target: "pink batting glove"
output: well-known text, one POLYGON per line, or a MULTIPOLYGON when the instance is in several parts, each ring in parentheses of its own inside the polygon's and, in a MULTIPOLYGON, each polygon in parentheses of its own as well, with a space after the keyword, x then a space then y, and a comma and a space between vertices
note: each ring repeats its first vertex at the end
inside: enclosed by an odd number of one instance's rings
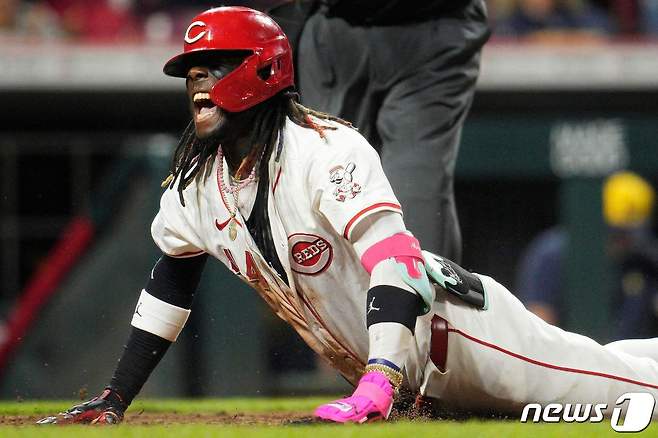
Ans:
POLYGON ((352 396, 319 406, 313 414, 320 419, 341 423, 353 422, 354 423, 362 423, 386 419, 390 414, 393 403, 394 391, 392 386, 387 377, 382 373, 375 371, 370 371, 362 376, 356 389, 352 396))

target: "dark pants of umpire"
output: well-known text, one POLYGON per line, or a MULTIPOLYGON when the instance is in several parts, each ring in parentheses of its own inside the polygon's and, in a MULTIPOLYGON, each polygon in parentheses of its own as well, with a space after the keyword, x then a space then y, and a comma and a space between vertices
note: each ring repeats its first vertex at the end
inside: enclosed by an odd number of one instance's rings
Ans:
POLYGON ((461 259, 461 238, 453 191, 453 177, 463 123, 470 107, 479 71, 480 51, 489 35, 484 4, 477 0, 468 9, 453 17, 443 17, 415 24, 380 26, 354 26, 340 18, 329 18, 321 13, 314 14, 305 25, 299 44, 298 61, 298 81, 303 103, 311 108, 337 115, 353 123, 380 153, 384 170, 403 208, 405 222, 424 248, 456 261, 461 259))

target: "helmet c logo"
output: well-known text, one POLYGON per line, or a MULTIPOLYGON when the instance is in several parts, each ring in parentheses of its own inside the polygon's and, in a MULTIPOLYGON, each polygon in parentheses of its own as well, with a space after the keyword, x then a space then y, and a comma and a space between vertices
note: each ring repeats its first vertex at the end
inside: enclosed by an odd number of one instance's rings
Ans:
POLYGON ((194 27, 206 27, 206 23, 202 21, 196 21, 191 23, 187 29, 185 35, 184 39, 186 43, 191 44, 195 43, 202 38, 206 33, 206 29, 200 32, 195 36, 191 38, 190 33, 194 27))

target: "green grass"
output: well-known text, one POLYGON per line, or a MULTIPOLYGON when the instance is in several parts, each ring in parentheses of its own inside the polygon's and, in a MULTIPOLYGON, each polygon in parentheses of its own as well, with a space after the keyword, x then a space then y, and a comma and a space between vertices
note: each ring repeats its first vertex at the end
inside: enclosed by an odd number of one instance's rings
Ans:
MULTIPOLYGON (((362 438, 395 437, 400 438, 415 437, 442 438, 465 437, 471 438, 480 437, 529 437, 536 438, 551 437, 570 438, 617 436, 607 425, 522 425, 514 423, 466 422, 468 423, 401 423, 358 426, 323 425, 319 426, 285 426, 275 427, 182 425, 168 426, 117 426, 112 428, 96 429, 82 426, 52 427, 47 428, 34 426, 14 428, 0 428, 0 435, 9 438, 19 438, 36 436, 45 438, 66 436, 71 438, 90 437, 150 438, 168 436, 180 438, 195 438, 219 436, 229 438, 244 438, 248 437, 269 438, 287 437, 340 438, 355 437, 362 438)), ((648 436, 652 433, 650 428, 641 435, 648 436)))
MULTIPOLYGON (((0 438, 49 437, 93 438, 97 437, 142 438, 174 437, 178 438, 229 437, 243 438, 252 437, 264 438, 285 437, 337 438, 350 437, 368 438, 387 437, 403 438, 500 437, 530 437, 534 438, 563 437, 585 438, 589 437, 620 436, 611 430, 608 420, 598 424, 521 424, 515 421, 472 421, 462 422, 451 421, 417 422, 400 421, 393 423, 382 423, 363 426, 325 425, 277 426, 231 426, 198 424, 161 426, 137 426, 128 424, 112 427, 97 428, 81 426, 40 426, 0 427, 0 438)), ((315 406, 328 398, 258 399, 235 398, 231 399, 184 400, 146 400, 136 401, 130 411, 158 412, 243 413, 312 411, 315 406)), ((54 413, 72 406, 70 401, 25 401, 20 403, 0 402, 0 415, 42 415, 54 413)), ((658 436, 658 427, 652 423, 640 436, 658 436)))
MULTIPOLYGON (((141 411, 157 413, 164 412, 189 413, 208 413, 225 412, 230 413, 249 412, 253 413, 268 412, 289 412, 312 411, 317 405, 327 402, 331 397, 319 397, 317 398, 236 398, 214 399, 151 399, 137 400, 132 404, 129 412, 137 412, 141 411)), ((52 414, 67 409, 80 401, 30 401, 14 402, 0 401, 0 415, 31 415, 52 414)))

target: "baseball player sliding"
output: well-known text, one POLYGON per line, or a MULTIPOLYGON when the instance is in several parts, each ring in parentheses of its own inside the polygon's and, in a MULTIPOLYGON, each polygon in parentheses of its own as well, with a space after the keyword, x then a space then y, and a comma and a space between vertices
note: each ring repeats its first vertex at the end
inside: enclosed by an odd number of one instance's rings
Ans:
POLYGON ((275 313, 292 325, 309 346, 356 386, 352 396, 317 407, 315 417, 327 421, 360 423, 388 418, 397 390, 402 386, 428 400, 439 400, 446 407, 514 413, 529 402, 613 403, 623 392, 648 391, 658 398, 658 339, 621 341, 603 346, 590 339, 550 326, 526 310, 510 292, 488 276, 470 273, 450 261, 421 250, 418 241, 406 230, 400 206, 383 172, 376 152, 349 123, 301 106, 295 98, 291 49, 281 29, 265 14, 243 7, 220 7, 195 16, 184 35, 184 52, 168 61, 163 72, 185 79, 193 119, 175 151, 160 208, 150 231, 163 252, 139 298, 132 320, 132 331, 110 383, 100 396, 56 416, 44 418, 40 423, 117 423, 187 321, 200 274, 209 255, 220 260, 261 295, 275 313))

